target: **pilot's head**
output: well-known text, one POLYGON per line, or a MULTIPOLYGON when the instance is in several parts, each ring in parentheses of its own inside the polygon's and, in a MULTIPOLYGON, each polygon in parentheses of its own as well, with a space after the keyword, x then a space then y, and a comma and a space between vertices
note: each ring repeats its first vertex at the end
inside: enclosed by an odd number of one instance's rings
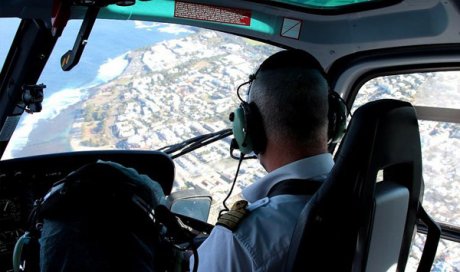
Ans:
POLYGON ((253 102, 259 111, 263 121, 263 125, 266 137, 266 143, 259 153, 260 161, 267 171, 271 171, 283 165, 295 160, 325 152, 327 148, 328 108, 328 84, 321 66, 311 55, 301 50, 287 50, 276 53, 265 60, 260 66, 250 87, 248 103, 253 102))

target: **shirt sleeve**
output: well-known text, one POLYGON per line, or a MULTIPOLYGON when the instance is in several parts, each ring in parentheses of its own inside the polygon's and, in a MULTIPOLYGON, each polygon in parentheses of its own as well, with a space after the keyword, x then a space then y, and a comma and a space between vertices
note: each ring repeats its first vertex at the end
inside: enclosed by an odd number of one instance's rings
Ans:
MULTIPOLYGON (((240 241, 237 240, 231 231, 221 226, 215 226, 210 235, 202 244, 198 249, 198 254, 199 258, 198 265, 198 271, 204 272, 215 271, 256 271, 252 259, 240 241)), ((190 260, 190 271, 193 271, 194 259, 193 256, 190 260)))

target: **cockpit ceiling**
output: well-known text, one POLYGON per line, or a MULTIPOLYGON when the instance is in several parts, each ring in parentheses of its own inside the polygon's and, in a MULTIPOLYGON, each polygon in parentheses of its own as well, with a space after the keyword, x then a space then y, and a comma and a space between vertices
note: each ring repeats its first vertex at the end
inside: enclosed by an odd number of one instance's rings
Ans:
MULTIPOLYGON (((214 0, 205 0, 199 1, 187 0, 187 2, 208 4, 212 4, 218 6, 234 6, 239 1, 239 5, 248 7, 257 4, 261 4, 266 7, 274 6, 275 7, 282 7, 293 10, 299 9, 303 12, 312 13, 334 13, 332 14, 357 12, 370 9, 375 9, 404 1, 402 0, 258 0, 236 1, 214 0)), ((7 0, 2 2, 2 7, 0 10, 0 17, 36 18, 50 18, 52 15, 52 9, 62 0, 7 0)), ((134 1, 136 6, 143 6, 143 2, 154 2, 150 7, 156 7, 157 10, 161 10, 157 2, 163 1, 141 0, 143 1, 134 1)), ((99 2, 107 2, 107 0, 103 0, 99 2)), ((173 3, 177 1, 167 1, 173 3)))
MULTIPOLYGON (((126 7, 113 4, 101 9, 97 17, 101 19, 136 20, 182 24, 196 26, 231 33, 256 39, 285 47, 302 48, 307 50, 318 58, 325 68, 337 60, 351 54, 365 51, 407 47, 425 47, 429 45, 444 45, 460 44, 458 29, 460 21, 459 11, 455 0, 444 1, 438 0, 270 0, 157 0, 143 1, 137 0, 134 5, 126 7)), ((0 11, 0 17, 40 18, 51 26, 52 9, 60 0, 9 0, 3 2, 0 11)), ((87 8, 73 6, 70 13, 70 19, 80 19, 84 17, 87 8)))

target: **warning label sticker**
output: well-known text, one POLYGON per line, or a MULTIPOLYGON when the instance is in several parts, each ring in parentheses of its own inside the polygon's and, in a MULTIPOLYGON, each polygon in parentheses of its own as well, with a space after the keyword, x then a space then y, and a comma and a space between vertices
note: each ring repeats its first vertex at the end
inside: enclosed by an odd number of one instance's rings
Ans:
POLYGON ((175 6, 174 17, 181 18, 198 20, 209 21, 231 24, 250 26, 251 22, 251 12, 250 10, 231 8, 209 5, 193 3, 179 1, 175 1, 175 6))

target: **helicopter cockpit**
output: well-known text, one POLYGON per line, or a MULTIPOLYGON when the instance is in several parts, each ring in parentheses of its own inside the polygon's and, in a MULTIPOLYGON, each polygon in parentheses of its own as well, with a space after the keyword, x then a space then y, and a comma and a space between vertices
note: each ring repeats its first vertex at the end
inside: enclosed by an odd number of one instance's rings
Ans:
MULTIPOLYGON (((415 271, 420 267, 424 246, 434 247, 433 258, 424 268, 433 271, 459 271, 460 263, 460 176, 457 166, 460 161, 460 54, 460 4, 455 0, 304 0, 232 0, 185 0, 118 1, 112 0, 62 0, 30 1, 17 0, 1 3, 0 11, 0 139, 0 271, 12 271, 14 246, 27 229, 27 220, 36 199, 44 196, 53 184, 85 164, 101 160, 118 162, 158 181, 167 197, 167 206, 190 227, 209 234, 222 207, 241 199, 241 189, 267 174, 258 161, 249 155, 236 171, 240 152, 232 146, 233 131, 229 115, 238 105, 237 87, 246 81, 264 59, 276 52, 290 48, 302 49, 314 56, 325 70, 331 87, 349 109, 348 124, 357 110, 370 102, 391 99, 410 103, 415 111, 420 135, 423 181, 421 203, 433 222, 416 219, 407 260, 398 270, 415 271), (441 229, 439 243, 426 243, 430 223, 441 229)), ((341 151, 342 137, 329 142, 329 150, 338 161, 341 151)), ((361 263, 354 271, 377 271, 374 265, 361 263)), ((347 229, 338 220, 330 232, 347 229)), ((379 170, 375 183, 386 180, 386 174, 379 170)), ((396 271, 396 266, 388 267, 384 271, 396 271)), ((306 264, 296 262, 302 269, 306 264)))

